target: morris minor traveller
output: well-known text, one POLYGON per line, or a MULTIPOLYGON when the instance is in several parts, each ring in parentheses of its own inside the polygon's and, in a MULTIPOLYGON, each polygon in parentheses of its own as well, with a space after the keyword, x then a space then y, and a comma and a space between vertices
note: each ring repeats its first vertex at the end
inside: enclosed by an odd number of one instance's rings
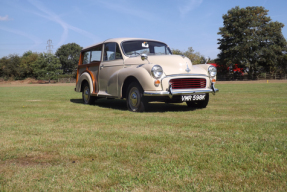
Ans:
POLYGON ((78 65, 75 92, 82 92, 82 99, 84 104, 93 104, 96 99, 103 98, 112 98, 125 99, 128 110, 135 112, 142 112, 146 110, 148 102, 156 101, 170 103, 177 103, 186 102, 187 107, 205 108, 209 101, 209 92, 214 94, 219 91, 214 86, 216 82, 216 76, 217 72, 216 67, 208 64, 201 64, 193 65, 191 61, 187 57, 180 55, 173 55, 167 44, 156 40, 135 38, 117 38, 106 40, 100 43, 84 48, 81 52, 78 65))

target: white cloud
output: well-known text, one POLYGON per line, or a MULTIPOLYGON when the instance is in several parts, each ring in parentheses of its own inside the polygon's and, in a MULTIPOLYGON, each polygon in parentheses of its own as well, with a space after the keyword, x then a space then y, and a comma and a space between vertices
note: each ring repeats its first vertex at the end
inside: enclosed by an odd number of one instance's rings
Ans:
POLYGON ((23 36, 33 41, 35 42, 33 43, 35 43, 33 47, 35 47, 43 42, 38 38, 34 36, 21 31, 17 29, 18 30, 16 30, 2 26, 0 26, 0 30, 1 30, 12 33, 23 36))
POLYGON ((66 39, 68 38, 68 34, 69 30, 70 29, 87 37, 92 39, 95 43, 96 42, 98 38, 97 38, 92 34, 86 31, 71 25, 70 25, 64 21, 57 15, 43 6, 39 1, 35 0, 30 0, 28 1, 41 11, 47 15, 37 14, 39 13, 33 13, 37 15, 53 21, 59 24, 60 24, 63 29, 63 31, 60 42, 59 41, 58 46, 60 46, 65 43, 66 39))
POLYGON ((0 17, 0 21, 4 21, 11 20, 8 16, 8 15, 2 17, 1 15, 0 17))
POLYGON ((188 0, 190 1, 186 4, 188 5, 183 6, 179 6, 179 11, 182 17, 183 17, 189 12, 199 6, 200 6, 200 4, 204 1, 202 0, 188 0))

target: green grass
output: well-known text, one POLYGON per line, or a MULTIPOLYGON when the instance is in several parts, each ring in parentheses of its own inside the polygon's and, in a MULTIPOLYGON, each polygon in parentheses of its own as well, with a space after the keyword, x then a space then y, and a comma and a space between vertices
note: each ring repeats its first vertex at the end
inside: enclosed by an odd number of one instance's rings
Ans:
POLYGON ((223 84, 215 86, 221 90, 216 96, 211 95, 209 104, 206 109, 188 109, 185 104, 175 104, 153 103, 149 105, 150 110, 145 113, 132 113, 126 110, 125 100, 98 100, 95 105, 90 106, 81 104, 81 94, 73 91, 74 86, 38 86, 16 87, 0 87, 0 191, 239 191, 287 191, 287 84, 283 83, 273 84, 223 84))

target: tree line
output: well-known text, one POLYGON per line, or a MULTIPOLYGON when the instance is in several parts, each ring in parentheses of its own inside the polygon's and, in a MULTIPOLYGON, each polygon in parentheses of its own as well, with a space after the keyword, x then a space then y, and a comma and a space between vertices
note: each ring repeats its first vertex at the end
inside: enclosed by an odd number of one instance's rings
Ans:
MULTIPOLYGON (((10 79, 17 80, 24 79, 29 77, 37 79, 55 79, 66 76, 71 77, 76 77, 76 71, 79 59, 80 54, 82 47, 75 43, 70 43, 61 46, 56 52, 55 54, 42 53, 38 53, 30 51, 25 52, 22 56, 15 54, 11 54, 8 56, 0 58, 0 77, 3 77, 5 79, 10 79)), ((177 49, 172 49, 173 54, 185 55, 187 57, 195 64, 200 63, 205 59, 199 52, 195 52, 190 46, 187 51, 181 51, 177 49)))
MULTIPOLYGON (((172 53, 172 54, 179 55, 183 55, 190 59, 193 64, 200 64, 205 63, 206 57, 205 59, 204 55, 200 54, 200 52, 195 52, 192 47, 188 47, 187 51, 182 51, 178 49, 171 49, 172 53)), ((208 61, 211 62, 213 61, 208 61)))
POLYGON ((44 53, 40 53, 29 51, 25 52, 21 57, 17 54, 11 54, 0 59, 0 77, 3 77, 5 79, 9 79, 18 80, 28 78, 28 77, 38 79, 56 79, 60 77, 67 73, 70 77, 75 77, 76 73, 75 69, 76 69, 82 47, 75 43, 70 43, 61 46, 56 52, 55 54, 44 53))
MULTIPOLYGON (((218 74, 234 74, 232 70, 235 66, 244 69, 250 77, 258 76, 262 73, 287 73, 287 43, 282 33, 283 24, 276 21, 274 23, 268 15, 268 11, 263 7, 256 6, 252 7, 241 8, 238 6, 229 10, 222 16, 223 20, 223 27, 220 27, 218 33, 221 37, 218 42, 220 52, 215 60, 208 61, 211 63, 217 63, 218 74)), ((69 74, 75 77, 79 57, 82 47, 74 43, 69 43, 61 46, 54 55, 45 53, 34 53, 30 51, 25 52, 21 57, 16 54, 12 54, 6 57, 0 58, 0 77, 8 78, 21 79, 29 77, 40 79, 55 79, 62 74, 69 74)), ((172 49, 173 54, 185 55, 195 64, 204 63, 204 56, 199 53, 194 51, 192 47, 188 47, 187 51, 182 51, 178 49, 172 49)))

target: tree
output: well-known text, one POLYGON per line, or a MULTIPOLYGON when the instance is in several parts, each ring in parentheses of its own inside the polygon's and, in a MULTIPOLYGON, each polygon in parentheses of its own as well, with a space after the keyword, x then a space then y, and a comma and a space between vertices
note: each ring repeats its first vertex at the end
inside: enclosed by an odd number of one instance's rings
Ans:
POLYGON ((189 47, 187 51, 183 52, 177 49, 173 49, 171 50, 173 54, 178 55, 183 55, 189 58, 193 64, 199 64, 204 62, 204 56, 202 55, 198 52, 194 52, 193 48, 191 47, 189 47))
POLYGON ((4 77, 4 72, 5 64, 7 61, 7 57, 2 57, 0 60, 0 77, 4 77))
POLYGON ((28 51, 24 53, 21 59, 20 67, 22 68, 24 72, 24 76, 27 77, 33 77, 34 75, 33 63, 36 61, 37 61, 39 55, 36 53, 31 52, 33 51, 28 51))
POLYGON ((24 76, 24 72, 22 68, 20 67, 21 57, 20 57, 16 54, 11 54, 7 57, 2 57, 0 60, 0 67, 2 72, 1 72, 3 77, 15 79, 22 79, 24 76))
POLYGON ((78 64, 80 53, 82 49, 82 47, 75 43, 69 43, 64 45, 63 45, 57 50, 55 54, 59 59, 61 63, 63 71, 63 73, 74 73, 76 72, 75 68, 76 69, 78 64))
POLYGON ((275 70, 278 70, 276 71, 282 74, 285 74, 286 76, 287 72, 287 53, 285 50, 280 60, 278 67, 279 68, 275 70))
POLYGON ((45 53, 40 53, 38 59, 34 62, 32 63, 32 67, 34 70, 34 74, 37 79, 56 79, 58 75, 62 73, 60 60, 55 56, 51 54, 45 53))
POLYGON ((227 66, 239 64, 239 67, 247 67, 249 75, 252 76, 257 71, 261 69, 267 71, 277 66, 283 53, 283 51, 286 46, 286 41, 281 31, 284 26, 281 22, 271 22, 271 18, 267 16, 268 11, 262 7, 251 7, 241 8, 238 6, 229 10, 227 14, 223 15, 223 22, 224 26, 220 28, 218 33, 222 38, 218 40, 219 48, 221 52, 218 54, 218 58, 227 66))
POLYGON ((282 65, 282 70, 286 75, 287 71, 287 54, 286 51, 282 58, 282 63, 281 61, 282 65))
POLYGON ((183 55, 183 52, 178 49, 172 49, 171 48, 172 54, 177 55, 183 55))

